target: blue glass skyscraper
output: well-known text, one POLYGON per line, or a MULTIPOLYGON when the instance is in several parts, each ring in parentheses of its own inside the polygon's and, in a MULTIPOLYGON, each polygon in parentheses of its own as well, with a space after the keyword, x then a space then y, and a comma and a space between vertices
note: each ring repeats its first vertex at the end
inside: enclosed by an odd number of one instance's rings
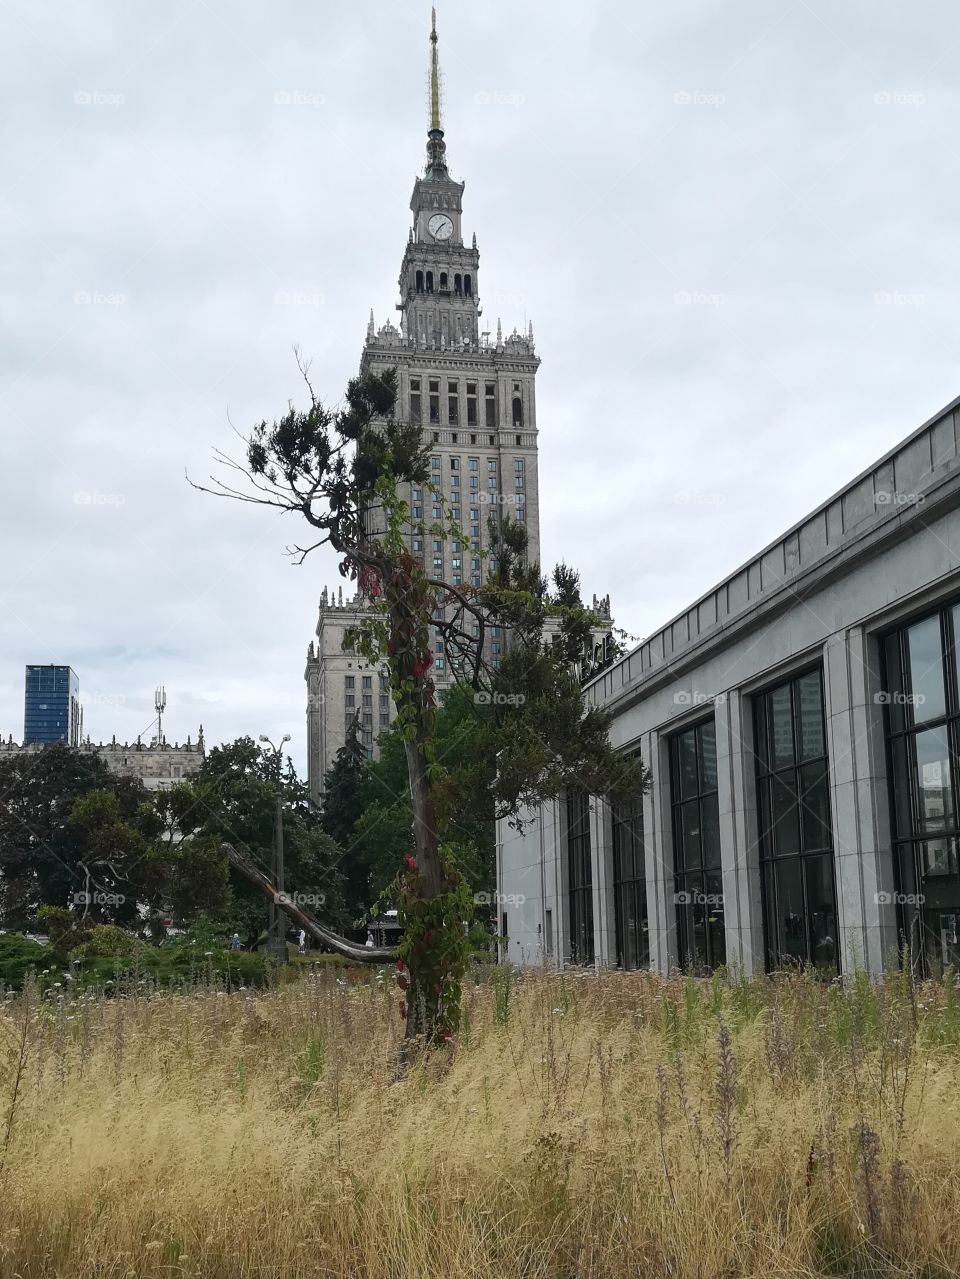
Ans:
POLYGON ((79 680, 70 666, 44 665, 27 665, 26 669, 25 694, 24 744, 62 742, 73 747, 80 744, 82 733, 82 712, 79 697, 79 680))

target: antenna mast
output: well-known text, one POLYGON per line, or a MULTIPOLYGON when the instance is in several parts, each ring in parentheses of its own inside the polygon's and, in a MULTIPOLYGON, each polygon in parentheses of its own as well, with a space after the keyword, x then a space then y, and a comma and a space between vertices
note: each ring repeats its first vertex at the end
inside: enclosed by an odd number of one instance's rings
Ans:
POLYGON ((155 692, 155 709, 157 713, 157 742, 159 746, 164 745, 164 740, 162 726, 162 716, 166 706, 166 695, 164 686, 159 686, 155 692))

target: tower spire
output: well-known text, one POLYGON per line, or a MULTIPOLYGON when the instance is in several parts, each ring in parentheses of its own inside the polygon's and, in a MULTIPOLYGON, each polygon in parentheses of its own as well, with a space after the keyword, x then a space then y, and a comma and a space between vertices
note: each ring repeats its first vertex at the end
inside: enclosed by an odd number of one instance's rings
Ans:
POLYGON ((441 130, 438 52, 438 38, 436 26, 436 11, 435 6, 432 10, 432 26, 430 38, 431 44, 431 131, 441 130))
POLYGON ((430 38, 431 48, 430 87, 430 124, 427 149, 428 160, 425 172, 426 177, 441 180, 448 178, 445 153, 446 148, 441 120, 440 84, 440 76, 438 54, 438 38, 436 26, 436 11, 433 7, 430 38))

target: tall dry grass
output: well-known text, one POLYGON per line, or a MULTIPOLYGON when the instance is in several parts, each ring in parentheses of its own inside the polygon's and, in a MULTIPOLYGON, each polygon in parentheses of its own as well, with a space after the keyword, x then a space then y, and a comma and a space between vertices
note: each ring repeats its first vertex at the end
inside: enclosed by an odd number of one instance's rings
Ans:
POLYGON ((400 1276, 669 1276, 673 1279, 838 1275, 938 1277, 960 1273, 960 1015, 953 983, 912 988, 899 977, 876 989, 862 980, 843 990, 803 979, 737 984, 659 980, 646 974, 526 975, 518 981, 503 970, 466 992, 463 1028, 453 1048, 425 1055, 399 1077, 396 1064, 401 1024, 390 978, 349 985, 329 971, 271 992, 161 994, 138 984, 121 997, 8 995, 0 1016, 0 1276, 205 1277, 400 1276))

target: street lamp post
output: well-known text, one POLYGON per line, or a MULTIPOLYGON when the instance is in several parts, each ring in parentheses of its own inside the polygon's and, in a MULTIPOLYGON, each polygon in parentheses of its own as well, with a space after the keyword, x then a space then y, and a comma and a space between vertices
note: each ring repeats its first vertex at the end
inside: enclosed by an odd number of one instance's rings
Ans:
MULTIPOLYGON (((274 746, 269 738, 261 734, 258 740, 270 746, 273 752, 276 769, 275 814, 273 849, 273 878, 278 895, 285 892, 282 811, 282 746, 291 740, 291 734, 283 735, 279 746, 274 746)), ((269 907, 268 949, 280 963, 286 963, 288 956, 285 938, 286 934, 285 912, 272 900, 269 907)))

